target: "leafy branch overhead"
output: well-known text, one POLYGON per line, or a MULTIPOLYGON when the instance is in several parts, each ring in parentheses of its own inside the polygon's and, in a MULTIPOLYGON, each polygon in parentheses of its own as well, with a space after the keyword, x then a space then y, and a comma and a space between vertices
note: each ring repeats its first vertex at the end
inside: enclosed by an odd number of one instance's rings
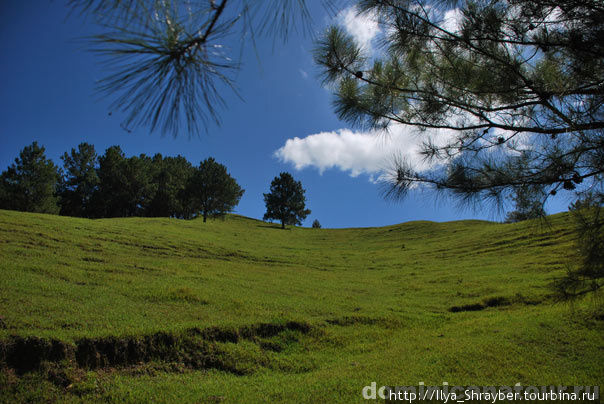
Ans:
POLYGON ((108 74, 98 82, 98 90, 103 94, 113 98, 112 109, 126 113, 125 129, 147 124, 151 130, 178 135, 184 122, 189 136, 197 134, 211 122, 220 123, 219 111, 226 106, 222 95, 227 91, 237 92, 233 76, 239 67, 238 51, 227 47, 228 41, 239 34, 242 45, 247 42, 255 46, 255 36, 260 35, 287 38, 291 31, 307 28, 311 18, 305 0, 274 0, 263 2, 244 0, 70 0, 69 3, 73 10, 93 16, 105 31, 92 39, 93 50, 104 59, 108 74))
POLYGON ((427 184, 441 190, 447 190, 467 201, 490 198, 500 202, 515 189, 541 186, 549 196, 560 190, 575 190, 578 185, 600 187, 604 166, 604 5, 598 0, 530 0, 498 0, 487 2, 461 1, 373 0, 357 2, 358 11, 378 21, 383 35, 380 48, 371 55, 356 43, 353 38, 337 26, 331 27, 317 43, 314 59, 322 69, 325 83, 333 87, 335 93, 334 108, 339 117, 358 127, 383 128, 398 124, 413 126, 426 135, 422 153, 433 169, 419 171, 396 156, 391 168, 391 182, 386 194, 395 198, 402 197, 417 184, 427 184))

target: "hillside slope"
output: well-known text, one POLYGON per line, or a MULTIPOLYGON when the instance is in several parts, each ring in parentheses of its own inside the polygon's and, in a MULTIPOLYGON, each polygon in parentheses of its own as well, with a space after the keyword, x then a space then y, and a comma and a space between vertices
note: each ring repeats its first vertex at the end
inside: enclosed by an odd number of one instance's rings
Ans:
POLYGON ((568 215, 553 216, 547 225, 537 223, 499 224, 476 220, 445 223, 413 222, 381 228, 331 230, 298 228, 280 230, 278 226, 238 216, 209 222, 140 218, 89 220, 0 210, 0 339, 3 343, 4 370, 0 372, 0 393, 6 401, 65 400, 143 401, 160 396, 160 401, 243 402, 316 402, 318 397, 335 402, 363 402, 361 389, 375 380, 377 385, 434 384, 533 384, 595 385, 604 382, 604 326, 588 300, 572 307, 552 302, 548 286, 573 257, 571 225, 568 215), (19 344, 48 345, 54 339, 70 353, 56 358, 42 354, 42 362, 34 359, 35 369, 21 369, 15 365, 19 344), (118 347, 145 346, 130 356, 120 356, 118 347), (83 360, 85 348, 92 353, 83 360))

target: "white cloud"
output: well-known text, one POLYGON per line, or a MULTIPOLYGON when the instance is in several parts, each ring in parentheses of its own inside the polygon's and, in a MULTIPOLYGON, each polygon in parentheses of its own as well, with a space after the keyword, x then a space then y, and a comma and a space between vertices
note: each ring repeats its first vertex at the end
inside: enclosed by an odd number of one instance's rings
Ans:
POLYGON ((371 181, 381 176, 388 167, 394 156, 400 156, 419 170, 428 169, 428 165, 419 154, 423 139, 430 135, 437 140, 437 144, 442 144, 451 139, 453 133, 446 131, 435 131, 418 134, 414 128, 402 125, 392 125, 388 133, 380 131, 356 132, 346 129, 309 135, 304 138, 295 137, 286 141, 284 146, 278 149, 274 154, 280 161, 291 164, 298 170, 310 167, 317 168, 321 174, 327 169, 335 168, 348 173, 353 177, 363 174, 369 175, 371 181))
POLYGON ((461 31, 461 24, 463 17, 462 11, 458 8, 453 8, 455 9, 450 9, 445 12, 443 19, 440 25, 443 29, 447 30, 447 31, 455 33, 461 31))
POLYGON ((303 79, 307 79, 308 77, 308 73, 302 69, 299 69, 299 72, 303 79))
POLYGON ((358 14, 358 11, 354 5, 341 11, 336 18, 339 24, 343 26, 346 30, 364 50, 372 51, 371 41, 379 34, 380 29, 376 19, 369 15, 365 14, 358 14))

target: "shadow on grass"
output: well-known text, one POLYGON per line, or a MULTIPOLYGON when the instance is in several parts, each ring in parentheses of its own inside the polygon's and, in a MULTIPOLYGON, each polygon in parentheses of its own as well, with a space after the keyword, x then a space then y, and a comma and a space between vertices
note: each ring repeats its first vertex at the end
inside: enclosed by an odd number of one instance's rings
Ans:
POLYGON ((137 336, 86 338, 78 339, 74 344, 57 340, 34 337, 12 337, 0 342, 0 369, 7 367, 14 369, 19 376, 40 369, 45 362, 58 364, 65 363, 75 364, 82 369, 92 369, 124 366, 159 361, 178 363, 192 369, 215 369, 239 375, 247 373, 249 367, 227 348, 217 343, 235 344, 245 340, 258 344, 262 348, 274 351, 278 349, 276 341, 265 341, 265 339, 275 337, 285 332, 294 332, 300 334, 309 334, 313 327, 305 321, 279 321, 272 323, 259 323, 238 327, 226 327, 192 328, 178 333, 158 332, 154 334, 137 336))
POLYGON ((453 306, 449 308, 449 312, 458 313, 456 312, 475 311, 479 311, 488 308, 507 306, 514 304, 535 305, 543 302, 539 299, 529 299, 519 294, 515 295, 517 296, 511 297, 498 296, 486 298, 481 302, 459 306, 453 306))
POLYGON ((286 227, 283 229, 280 225, 270 224, 260 224, 256 227, 265 228, 280 230, 283 230, 290 231, 291 229, 291 227, 286 227))

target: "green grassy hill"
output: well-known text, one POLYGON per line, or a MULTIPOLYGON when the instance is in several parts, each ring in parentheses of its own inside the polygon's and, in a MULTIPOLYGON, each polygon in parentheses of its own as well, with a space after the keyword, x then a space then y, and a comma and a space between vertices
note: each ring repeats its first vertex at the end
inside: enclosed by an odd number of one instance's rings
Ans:
POLYGON ((388 227, 338 230, 295 228, 280 231, 279 226, 238 216, 214 221, 136 218, 91 220, 0 210, 0 401, 83 401, 125 402, 366 402, 360 393, 365 385, 455 384, 460 385, 602 385, 604 380, 604 323, 591 298, 571 306, 553 302, 548 285, 573 259, 571 223, 568 215, 552 216, 548 223, 495 224, 476 220, 445 223, 413 222, 388 227))

